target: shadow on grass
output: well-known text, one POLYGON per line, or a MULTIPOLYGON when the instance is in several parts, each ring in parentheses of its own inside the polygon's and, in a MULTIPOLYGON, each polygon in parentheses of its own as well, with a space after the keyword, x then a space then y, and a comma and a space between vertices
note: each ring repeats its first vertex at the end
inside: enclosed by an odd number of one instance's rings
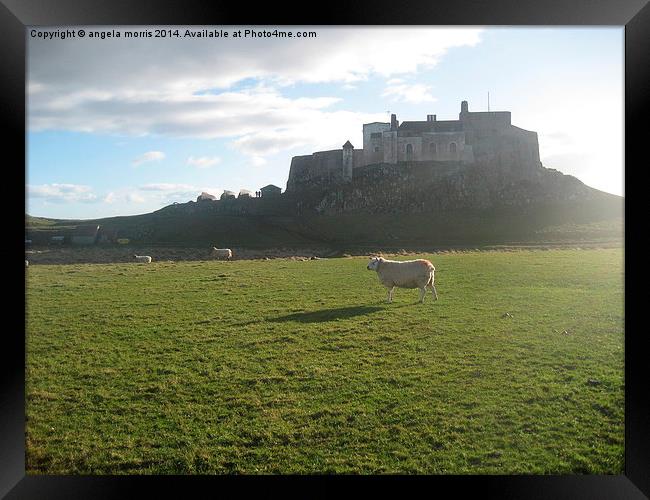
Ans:
POLYGON ((293 321, 305 323, 326 322, 341 319, 345 319, 370 314, 385 309, 385 307, 377 306, 352 306, 350 307, 334 308, 315 311, 295 313, 275 318, 268 319, 269 322, 286 322, 293 321))

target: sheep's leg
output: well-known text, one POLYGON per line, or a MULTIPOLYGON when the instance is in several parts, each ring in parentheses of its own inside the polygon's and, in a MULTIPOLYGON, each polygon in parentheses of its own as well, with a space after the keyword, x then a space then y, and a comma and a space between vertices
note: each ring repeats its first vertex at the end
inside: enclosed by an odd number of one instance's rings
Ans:
POLYGON ((420 295, 419 301, 424 304, 426 292, 426 284, 425 286, 419 289, 420 295))
POLYGON ((435 300, 438 300, 438 298, 435 286, 433 283, 431 283, 432 292, 433 296, 434 294, 435 300))
POLYGON ((392 302, 392 297, 394 289, 394 287, 390 287, 392 288, 388 288, 388 295, 387 302, 390 303, 392 302))

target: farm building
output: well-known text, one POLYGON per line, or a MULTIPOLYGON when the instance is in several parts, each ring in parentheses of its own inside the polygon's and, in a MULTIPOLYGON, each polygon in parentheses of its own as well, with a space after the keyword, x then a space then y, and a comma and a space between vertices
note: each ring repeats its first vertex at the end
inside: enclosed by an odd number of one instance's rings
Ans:
POLYGON ((260 189, 261 195, 262 197, 266 197, 277 196, 281 194, 281 188, 277 186, 273 185, 270 184, 260 189))
POLYGON ((237 198, 234 192, 228 190, 224 190, 223 194, 222 192, 220 199, 222 200, 233 199, 237 198))
POLYGON ((92 245, 96 243, 98 238, 98 233, 101 226, 94 224, 90 225, 83 225, 77 226, 72 235, 71 241, 73 244, 84 245, 92 245))

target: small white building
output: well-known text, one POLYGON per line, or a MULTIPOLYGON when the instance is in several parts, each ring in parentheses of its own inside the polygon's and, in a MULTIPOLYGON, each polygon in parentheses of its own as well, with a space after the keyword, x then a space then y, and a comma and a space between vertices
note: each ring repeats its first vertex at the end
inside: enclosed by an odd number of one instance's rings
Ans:
POLYGON ((216 199, 216 197, 206 192, 202 192, 197 198, 197 202, 204 201, 215 201, 216 199))

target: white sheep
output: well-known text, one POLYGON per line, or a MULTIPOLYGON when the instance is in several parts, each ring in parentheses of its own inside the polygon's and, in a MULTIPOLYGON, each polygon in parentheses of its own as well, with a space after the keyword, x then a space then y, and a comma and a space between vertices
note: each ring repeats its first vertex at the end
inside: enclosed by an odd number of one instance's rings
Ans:
POLYGON ((151 256, 145 256, 133 255, 134 260, 137 262, 147 263, 151 263, 152 259, 151 256))
POLYGON ((212 256, 218 259, 224 259, 228 260, 232 259, 232 253, 231 249, 219 249, 215 247, 213 247, 211 253, 212 256))
POLYGON ((25 267, 28 267, 29 265, 29 264, 28 260, 25 260, 25 267))
POLYGON ((419 300, 423 303, 426 295, 426 287, 430 286, 436 301, 438 297, 436 289, 434 285, 434 276, 435 268, 430 261, 422 259, 407 261, 400 261, 388 260, 381 257, 374 257, 368 264, 367 269, 376 271, 381 282, 388 290, 388 303, 392 302, 392 295, 395 287, 406 288, 420 288, 420 296, 419 300))

